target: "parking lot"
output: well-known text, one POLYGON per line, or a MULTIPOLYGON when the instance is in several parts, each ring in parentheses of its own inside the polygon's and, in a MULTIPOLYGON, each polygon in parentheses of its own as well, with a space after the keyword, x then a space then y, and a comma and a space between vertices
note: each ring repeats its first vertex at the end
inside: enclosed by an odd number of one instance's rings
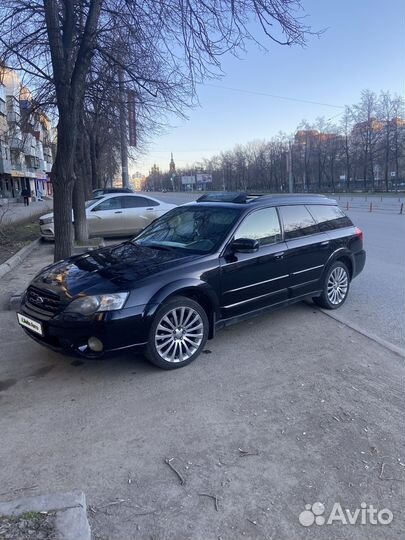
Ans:
MULTIPOLYGON (((404 358, 305 302, 222 330, 192 365, 170 373, 153 368, 142 356, 128 354, 101 361, 76 361, 44 349, 27 338, 16 323, 15 313, 6 309, 8 294, 24 285, 21 275, 32 274, 52 257, 51 246, 44 245, 14 273, 1 279, 0 337, 1 341, 0 382, 0 501, 23 495, 80 489, 86 493, 94 539, 115 540, 208 540, 212 539, 321 540, 392 540, 401 538, 405 475, 404 398, 404 358), (300 525, 299 516, 307 504, 324 503, 326 516, 336 502, 353 511, 363 503, 394 513, 390 525, 300 525)), ((350 214, 366 234, 367 268, 353 284, 351 297, 340 311, 350 325, 352 321, 393 344, 403 344, 403 233, 405 216, 359 213, 350 214)))

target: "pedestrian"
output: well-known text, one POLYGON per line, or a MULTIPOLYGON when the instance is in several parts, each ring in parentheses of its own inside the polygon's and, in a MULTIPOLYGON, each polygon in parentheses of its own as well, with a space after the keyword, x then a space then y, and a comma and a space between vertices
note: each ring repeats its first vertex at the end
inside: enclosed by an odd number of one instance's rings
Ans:
POLYGON ((21 192, 21 194, 24 200, 24 206, 29 206, 30 200, 30 190, 26 188, 23 188, 21 192))

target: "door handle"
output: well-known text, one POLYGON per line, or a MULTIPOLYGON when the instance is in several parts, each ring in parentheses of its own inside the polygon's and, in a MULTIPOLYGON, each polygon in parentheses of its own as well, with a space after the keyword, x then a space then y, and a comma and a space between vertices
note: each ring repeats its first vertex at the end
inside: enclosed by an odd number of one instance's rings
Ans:
POLYGON ((113 213, 117 214, 121 214, 122 212, 122 210, 118 210, 113 213))
POLYGON ((152 211, 155 209, 152 207, 150 208, 146 208, 147 211, 152 211))
POLYGON ((320 246, 323 247, 327 247, 329 244, 330 243, 328 239, 327 241, 324 241, 320 243, 320 246))
POLYGON ((281 252, 277 252, 279 253, 274 254, 274 258, 277 260, 280 260, 284 258, 284 256, 285 252, 283 251, 281 252))

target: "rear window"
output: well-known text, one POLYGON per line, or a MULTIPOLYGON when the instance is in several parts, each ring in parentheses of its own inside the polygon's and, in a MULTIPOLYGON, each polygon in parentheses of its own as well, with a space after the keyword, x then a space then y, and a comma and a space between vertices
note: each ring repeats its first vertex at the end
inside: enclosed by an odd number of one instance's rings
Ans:
POLYGON ((319 227, 321 231, 326 231, 345 227, 352 226, 352 222, 351 221, 338 206, 314 205, 307 205, 307 208, 315 220, 319 227))
POLYGON ((145 197, 139 196, 121 196, 122 202, 122 206, 125 208, 139 208, 155 206, 159 206, 159 203, 156 201, 145 197))
POLYGON ((279 207, 279 212, 283 223, 285 240, 286 240, 309 235, 319 232, 319 228, 314 219, 304 205, 298 205, 294 206, 283 206, 279 207))

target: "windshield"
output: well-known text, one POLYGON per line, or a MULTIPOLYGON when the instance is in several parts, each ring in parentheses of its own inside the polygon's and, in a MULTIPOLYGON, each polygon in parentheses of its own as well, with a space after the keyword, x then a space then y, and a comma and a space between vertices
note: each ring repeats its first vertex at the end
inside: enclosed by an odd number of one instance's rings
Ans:
POLYGON ((85 208, 87 208, 91 205, 95 203, 97 199, 97 198, 97 197, 90 200, 86 201, 85 206, 85 208))
POLYGON ((225 239, 240 214, 240 210, 232 208, 184 206, 173 210, 169 212, 154 222, 138 236, 133 240, 136 244, 146 246, 186 249, 198 253, 208 253, 218 248, 225 239))

